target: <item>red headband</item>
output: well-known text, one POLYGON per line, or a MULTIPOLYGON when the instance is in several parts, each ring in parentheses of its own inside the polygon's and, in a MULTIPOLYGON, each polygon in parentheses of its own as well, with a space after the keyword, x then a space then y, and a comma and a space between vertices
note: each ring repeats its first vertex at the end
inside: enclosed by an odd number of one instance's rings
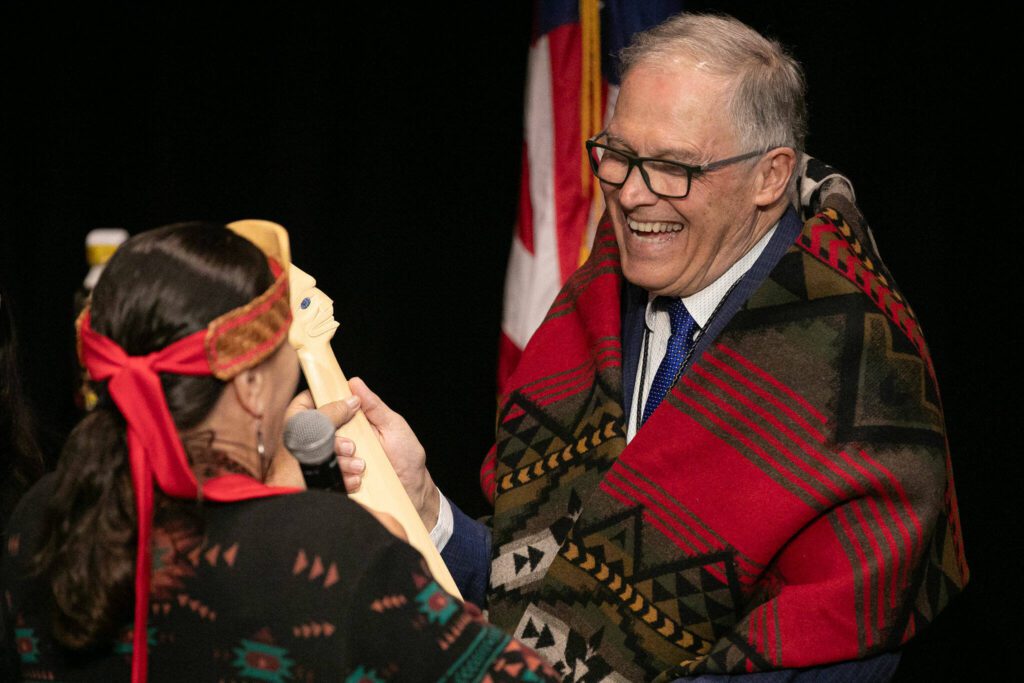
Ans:
MULTIPOLYGON (((131 477, 135 494, 138 531, 136 566, 132 680, 137 683, 147 680, 147 620, 151 563, 150 542, 153 506, 153 479, 164 493, 175 498, 196 499, 200 491, 171 416, 158 374, 213 375, 225 381, 263 361, 283 343, 291 321, 287 276, 273 259, 268 259, 276 280, 260 297, 215 319, 205 328, 145 356, 128 356, 117 343, 91 329, 90 311, 87 307, 77 321, 80 360, 94 381, 109 380, 106 390, 126 420, 131 477)), ((218 502, 229 502, 294 492, 292 488, 270 487, 243 475, 225 474, 204 481, 201 497, 218 502)))

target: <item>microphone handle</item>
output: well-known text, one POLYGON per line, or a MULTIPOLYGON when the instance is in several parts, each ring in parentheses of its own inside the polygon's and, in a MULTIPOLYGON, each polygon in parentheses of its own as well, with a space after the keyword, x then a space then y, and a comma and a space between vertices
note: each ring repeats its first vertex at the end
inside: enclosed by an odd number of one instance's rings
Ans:
POLYGON ((307 464, 299 461, 300 469, 308 489, 318 489, 335 491, 347 494, 336 456, 332 452, 330 456, 325 462, 318 464, 307 464))

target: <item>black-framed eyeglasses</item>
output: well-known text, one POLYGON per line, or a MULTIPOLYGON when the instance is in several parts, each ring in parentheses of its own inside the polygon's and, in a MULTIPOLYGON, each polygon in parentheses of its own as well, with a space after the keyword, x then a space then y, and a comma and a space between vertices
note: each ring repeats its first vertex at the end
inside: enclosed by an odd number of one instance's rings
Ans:
POLYGON ((758 150, 696 166, 674 161, 650 157, 640 157, 595 141, 607 134, 601 133, 585 142, 592 173, 602 181, 618 188, 624 185, 634 167, 638 168, 647 188, 654 194, 663 198, 678 199, 685 198, 689 193, 693 178, 703 174, 764 154, 767 150, 758 150))

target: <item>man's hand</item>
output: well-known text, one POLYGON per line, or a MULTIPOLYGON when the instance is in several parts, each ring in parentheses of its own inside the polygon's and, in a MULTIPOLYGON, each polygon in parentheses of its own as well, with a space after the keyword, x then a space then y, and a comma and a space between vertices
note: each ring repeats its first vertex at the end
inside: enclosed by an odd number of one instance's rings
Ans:
MULTIPOLYGON (((354 395, 360 399, 362 410, 376 433, 381 444, 399 479, 417 510, 428 531, 436 525, 440 501, 437 489, 426 467, 426 454, 415 434, 401 415, 392 410, 358 378, 351 378, 348 383, 354 395)), ((354 488, 349 485, 349 475, 357 478, 365 468, 365 462, 353 456, 355 444, 346 439, 340 439, 344 442, 346 455, 340 456, 339 460, 348 490, 353 491, 358 489, 358 482, 354 488)))

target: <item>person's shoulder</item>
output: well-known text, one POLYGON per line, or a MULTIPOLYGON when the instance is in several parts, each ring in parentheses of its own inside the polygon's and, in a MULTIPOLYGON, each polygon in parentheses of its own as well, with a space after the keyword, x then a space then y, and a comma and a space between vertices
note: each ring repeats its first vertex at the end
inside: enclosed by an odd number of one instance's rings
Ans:
POLYGON ((251 500, 240 506, 228 506, 239 520, 258 533, 260 529, 274 529, 277 534, 296 538, 318 536, 352 544, 377 543, 395 538, 374 514, 345 495, 329 491, 309 490, 303 492, 251 500))

